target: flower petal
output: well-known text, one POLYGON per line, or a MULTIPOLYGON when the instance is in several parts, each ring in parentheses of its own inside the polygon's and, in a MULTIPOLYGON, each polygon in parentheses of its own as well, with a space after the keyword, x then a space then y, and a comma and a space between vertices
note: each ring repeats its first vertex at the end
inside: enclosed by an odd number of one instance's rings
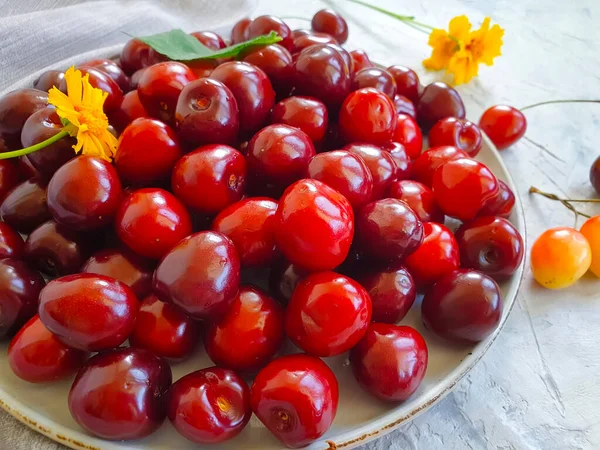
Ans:
POLYGON ((455 17, 450 21, 449 26, 449 34, 459 41, 463 41, 467 39, 469 35, 472 26, 468 19, 466 15, 465 15, 455 17))

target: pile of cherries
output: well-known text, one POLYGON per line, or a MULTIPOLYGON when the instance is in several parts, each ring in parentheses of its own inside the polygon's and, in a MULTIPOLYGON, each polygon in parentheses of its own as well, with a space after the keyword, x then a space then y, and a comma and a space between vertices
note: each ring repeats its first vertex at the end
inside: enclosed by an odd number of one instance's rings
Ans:
MULTIPOLYGON (((300 448, 321 437, 332 425, 338 404, 337 377, 320 358, 348 353, 357 384, 378 398, 394 402, 404 401, 418 389, 427 368, 428 352, 424 338, 412 327, 397 325, 423 291, 421 312, 427 330, 449 341, 475 343, 489 336, 500 322, 503 301, 497 281, 511 277, 523 260, 523 241, 508 219, 515 200, 510 188, 475 158, 483 143, 479 127, 465 119, 465 108, 457 91, 440 81, 423 87, 414 71, 401 66, 377 69, 363 51, 341 48, 349 33, 345 20, 330 9, 315 13, 311 30, 294 30, 272 15, 242 20, 232 29, 233 44, 274 30, 283 38, 279 44, 248 50, 236 60, 171 62, 136 38, 127 42, 118 61, 96 59, 78 65, 92 85, 109 93, 104 108, 119 139, 115 162, 73 154, 71 137, 17 160, 0 160, 0 336, 11 339, 8 359, 16 376, 33 383, 50 382, 77 373, 67 401, 73 418, 89 433, 110 440, 138 439, 153 433, 167 417, 182 435, 197 443, 217 443, 234 437, 246 426, 253 412, 284 445, 300 448), (170 365, 189 357, 201 340, 215 366, 193 372, 172 383, 170 365), (286 337, 304 353, 280 355, 286 337), (424 132, 431 148, 422 153, 424 132)), ((0 99, 0 141, 5 151, 35 144, 59 132, 62 125, 54 109, 47 105, 47 90, 54 86, 66 90, 63 72, 49 70, 31 88, 14 91, 0 99)), ((212 50, 227 45, 215 32, 199 32, 192 35, 212 50)))

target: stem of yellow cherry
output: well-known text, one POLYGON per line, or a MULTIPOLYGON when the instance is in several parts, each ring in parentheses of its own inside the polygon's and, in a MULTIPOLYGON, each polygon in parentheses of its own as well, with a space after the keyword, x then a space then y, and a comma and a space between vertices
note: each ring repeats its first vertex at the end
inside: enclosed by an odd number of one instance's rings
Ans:
POLYGON ((559 202, 575 214, 577 220, 577 216, 582 216, 587 218, 591 218, 591 216, 587 214, 577 210, 571 203, 600 203, 600 199, 567 199, 561 198, 554 194, 544 192, 533 186, 529 188, 529 193, 541 195, 549 199, 559 202))
POLYGON ((63 130, 51 137, 37 144, 21 149, 13 151, 0 153, 0 160, 5 159, 13 158, 29 154, 35 152, 44 148, 56 142, 65 137, 69 136, 68 132, 63 130))

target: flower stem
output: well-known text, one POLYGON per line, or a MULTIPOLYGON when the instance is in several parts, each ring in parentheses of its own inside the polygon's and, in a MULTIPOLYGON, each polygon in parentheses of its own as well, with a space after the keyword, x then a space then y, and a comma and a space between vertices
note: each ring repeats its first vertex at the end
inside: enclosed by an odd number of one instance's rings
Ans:
POLYGON ((428 33, 429 32, 415 27, 421 27, 431 31, 435 29, 429 25, 419 22, 415 20, 414 16, 401 15, 384 9, 359 0, 349 0, 350 2, 361 5, 379 12, 399 20, 407 24, 412 26, 422 32, 428 33))
POLYGON ((578 99, 576 100, 553 100, 541 102, 525 106, 525 107, 520 108, 520 111, 525 111, 525 110, 540 106, 552 104, 571 103, 600 103, 600 100, 594 100, 578 99))
POLYGON ((576 217, 581 216, 588 218, 592 217, 587 214, 577 210, 571 203, 600 203, 600 199, 567 199, 561 198, 554 194, 544 192, 535 187, 531 186, 528 193, 538 194, 555 201, 558 201, 574 213, 576 217))
POLYGON ((35 152, 48 146, 54 143, 67 136, 69 136, 68 132, 63 130, 51 137, 39 143, 32 146, 17 150, 13 151, 0 153, 0 160, 5 159, 13 158, 29 154, 35 152))

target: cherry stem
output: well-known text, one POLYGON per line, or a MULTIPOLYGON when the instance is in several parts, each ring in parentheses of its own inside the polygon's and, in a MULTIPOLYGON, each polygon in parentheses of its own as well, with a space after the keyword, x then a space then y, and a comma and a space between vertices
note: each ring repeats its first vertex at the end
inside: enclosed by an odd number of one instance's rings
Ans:
POLYGON ((13 158, 29 154, 35 152, 44 148, 56 142, 65 137, 69 136, 68 132, 64 130, 51 137, 37 144, 21 149, 13 151, 0 153, 0 160, 5 159, 13 158))
POLYGON ((401 15, 384 9, 359 0, 349 0, 350 2, 364 6, 399 20, 410 26, 423 32, 427 33, 429 32, 417 27, 425 28, 430 31, 434 30, 435 28, 429 25, 419 22, 415 20, 414 16, 401 15))
POLYGON ((520 108, 520 111, 525 111, 525 110, 540 106, 552 104, 573 103, 600 103, 600 100, 591 100, 581 99, 578 99, 574 100, 553 100, 541 102, 525 106, 525 107, 520 108))
POLYGON ((570 202, 581 203, 600 203, 600 199, 567 199, 561 198, 554 194, 544 192, 535 187, 531 186, 528 193, 538 194, 555 201, 558 201, 574 213, 577 219, 578 216, 582 216, 587 218, 591 218, 591 216, 587 214, 577 210, 570 202))

